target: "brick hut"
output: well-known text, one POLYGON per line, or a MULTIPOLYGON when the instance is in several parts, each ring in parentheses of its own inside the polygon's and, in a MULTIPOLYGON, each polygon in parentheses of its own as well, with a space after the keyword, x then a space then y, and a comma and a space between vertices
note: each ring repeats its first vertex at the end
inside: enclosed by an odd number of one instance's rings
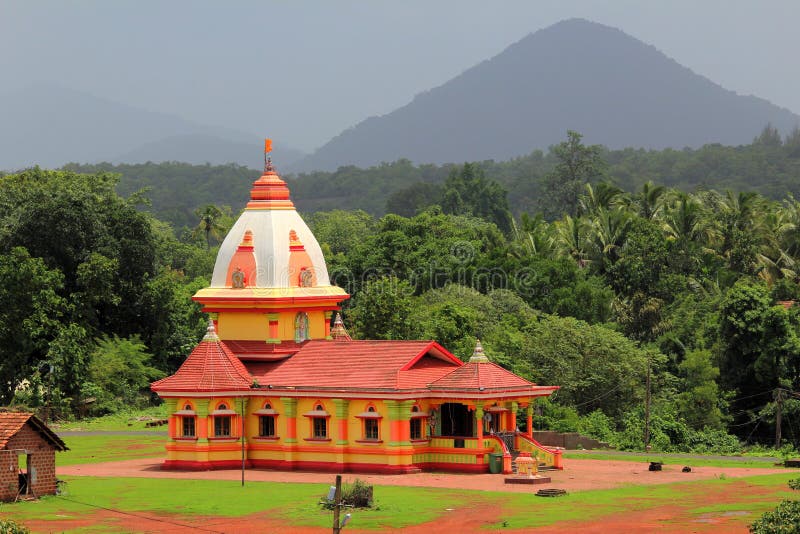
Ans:
POLYGON ((15 412, 0 412, 0 501, 13 501, 18 499, 56 493, 55 452, 68 450, 64 442, 38 418, 33 413, 15 412))

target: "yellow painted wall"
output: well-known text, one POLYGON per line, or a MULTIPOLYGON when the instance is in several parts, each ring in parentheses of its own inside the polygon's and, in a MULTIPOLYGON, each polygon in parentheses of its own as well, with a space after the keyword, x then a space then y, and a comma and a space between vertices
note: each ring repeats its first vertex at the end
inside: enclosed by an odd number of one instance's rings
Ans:
MULTIPOLYGON (((218 315, 217 331, 220 339, 241 340, 258 340, 263 341, 269 338, 269 327, 268 310, 262 309, 255 309, 251 312, 242 312, 220 311, 218 315)), ((278 320, 279 338, 283 341, 295 341, 295 318, 298 312, 303 310, 296 311, 280 312, 278 320)), ((325 339, 326 320, 324 311, 307 311, 309 322, 309 335, 311 339, 325 339)))
POLYGON ((255 310, 252 312, 219 312, 217 328, 218 334, 221 339, 238 340, 266 340, 269 336, 269 323, 266 314, 261 311, 255 310))

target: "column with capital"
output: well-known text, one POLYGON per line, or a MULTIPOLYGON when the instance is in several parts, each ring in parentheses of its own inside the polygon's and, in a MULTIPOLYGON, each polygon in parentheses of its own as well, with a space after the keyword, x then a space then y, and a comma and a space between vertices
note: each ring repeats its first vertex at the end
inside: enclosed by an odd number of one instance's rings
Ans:
POLYGON ((288 397, 280 397, 286 422, 286 428, 285 437, 283 441, 286 446, 284 447, 283 460, 285 465, 292 469, 296 460, 295 455, 295 449, 297 445, 297 399, 288 397))
POLYGON ((526 433, 528 438, 531 439, 533 438, 533 407, 534 403, 532 399, 528 404, 526 408, 527 422, 526 433))
POLYGON ((413 448, 410 439, 410 431, 411 409, 414 404, 414 400, 404 400, 400 401, 388 400, 384 402, 387 407, 390 433, 387 450, 388 460, 391 468, 402 471, 405 466, 410 466, 412 462, 412 458, 413 448))

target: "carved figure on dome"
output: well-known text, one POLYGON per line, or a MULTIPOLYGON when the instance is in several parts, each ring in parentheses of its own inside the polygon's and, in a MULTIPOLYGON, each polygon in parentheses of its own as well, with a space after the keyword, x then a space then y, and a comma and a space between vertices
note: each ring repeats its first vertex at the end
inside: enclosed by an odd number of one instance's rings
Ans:
POLYGON ((313 276, 311 270, 307 269, 308 268, 302 267, 299 275, 300 281, 300 287, 312 287, 313 276))
POLYGON ((232 287, 235 289, 245 289, 245 275, 243 271, 238 267, 231 274, 232 287))

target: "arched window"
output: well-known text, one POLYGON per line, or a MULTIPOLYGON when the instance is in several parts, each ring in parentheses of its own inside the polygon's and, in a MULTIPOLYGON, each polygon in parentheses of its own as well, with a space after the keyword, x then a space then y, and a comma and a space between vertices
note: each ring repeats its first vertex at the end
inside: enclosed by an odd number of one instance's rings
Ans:
POLYGON ((362 420, 362 437, 361 441, 374 442, 380 441, 380 421, 382 417, 374 405, 369 404, 365 407, 365 411, 355 416, 362 420))
POLYGON ((304 312, 298 312, 295 318, 295 342, 299 343, 305 341, 309 339, 309 322, 307 314, 304 312))
POLYGON ((276 420, 277 412, 272 407, 271 402, 266 402, 263 408, 256 412, 259 417, 259 437, 269 438, 273 438, 277 437, 276 430, 276 420))
POLYGON ((180 430, 181 432, 180 437, 185 438, 196 438, 196 415, 191 404, 190 403, 186 403, 181 411, 177 412, 180 414, 180 430))
POLYGON ((231 437, 231 427, 232 429, 231 421, 232 417, 226 404, 222 402, 217 408, 213 414, 214 424, 214 437, 231 437))
POLYGON ((310 419, 310 437, 305 439, 312 441, 329 440, 328 431, 328 420, 331 416, 320 401, 313 404, 313 410, 305 413, 304 415, 310 419))

